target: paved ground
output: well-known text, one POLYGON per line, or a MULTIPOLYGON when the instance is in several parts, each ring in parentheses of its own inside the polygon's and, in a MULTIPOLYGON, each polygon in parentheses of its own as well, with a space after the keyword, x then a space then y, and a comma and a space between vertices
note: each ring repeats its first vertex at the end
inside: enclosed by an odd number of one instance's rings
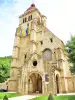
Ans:
POLYGON ((57 94, 57 96, 62 95, 75 95, 75 93, 67 93, 63 94, 57 94))
POLYGON ((38 95, 25 95, 23 96, 16 97, 12 98, 9 98, 9 100, 29 100, 33 98, 38 97, 38 95))

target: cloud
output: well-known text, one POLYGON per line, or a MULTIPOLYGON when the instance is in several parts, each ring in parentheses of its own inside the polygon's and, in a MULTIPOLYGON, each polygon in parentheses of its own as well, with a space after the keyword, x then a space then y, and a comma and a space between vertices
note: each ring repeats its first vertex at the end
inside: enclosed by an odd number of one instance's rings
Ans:
POLYGON ((75 5, 75 0, 46 0, 48 1, 44 0, 46 1, 40 0, 35 0, 36 3, 40 9, 42 13, 46 15, 47 17, 47 25, 50 30, 62 40, 65 42, 69 39, 70 35, 70 31, 72 34, 75 34, 75 27, 74 29, 75 23, 75 7, 74 3, 75 5))
POLYGON ((17 26, 18 28, 19 21, 19 17, 18 19, 19 15, 21 15, 26 10, 29 5, 30 7, 29 3, 30 4, 29 2, 31 1, 27 0, 29 1, 25 0, 0 0, 0 56, 5 56, 12 55, 12 51, 14 42, 15 33, 17 26))
MULTIPOLYGON (((64 41, 64 42, 68 40, 70 36, 70 32, 72 32, 72 34, 75 34, 75 7, 74 3, 75 5, 75 0, 34 0, 36 6, 42 14, 43 14, 47 16, 47 27, 56 35, 62 40, 64 41)), ((18 20, 19 15, 23 14, 26 9, 31 5, 32 1, 33 0, 0 0, 0 56, 4 56, 11 55, 12 53, 13 46, 14 42, 14 39, 16 28, 17 27, 19 23, 19 18, 18 20)))

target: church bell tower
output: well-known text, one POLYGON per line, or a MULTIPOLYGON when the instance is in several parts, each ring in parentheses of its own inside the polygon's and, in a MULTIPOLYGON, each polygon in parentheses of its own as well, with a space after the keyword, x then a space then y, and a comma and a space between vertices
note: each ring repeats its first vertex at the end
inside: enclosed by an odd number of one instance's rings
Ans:
MULTIPOLYGON (((46 17, 42 15, 36 7, 35 4, 31 4, 31 6, 20 16, 19 17, 19 24, 16 30, 14 43, 13 50, 12 59, 11 68, 10 79, 8 85, 10 86, 8 87, 9 91, 15 91, 23 94, 24 93, 28 93, 29 89, 28 91, 28 83, 29 85, 28 80, 30 79, 31 83, 33 79, 37 80, 37 78, 41 78, 40 71, 39 69, 39 73, 35 73, 37 74, 34 73, 38 71, 37 69, 39 68, 32 68, 36 66, 38 62, 37 60, 38 60, 40 56, 41 55, 37 54, 37 43, 38 45, 37 36, 37 32, 42 32, 39 30, 40 31, 36 31, 38 30, 37 26, 41 26, 39 25, 42 24, 44 28, 46 25, 46 17), (27 79, 26 76, 30 72, 30 73, 33 72, 32 74, 36 77, 32 78, 31 78, 27 79), (32 62, 32 63, 30 66, 29 63, 30 63, 32 62), (11 86, 12 84, 12 88, 11 86), (22 87, 22 91, 21 89, 22 87), (26 91, 25 89, 26 87, 26 91)), ((34 91, 38 91, 38 89, 34 89, 33 87, 33 89, 29 90, 33 92, 34 91)), ((40 83, 39 82, 37 87, 42 84, 40 83)), ((41 89, 43 88, 40 88, 40 91, 42 91, 41 89)), ((33 84, 36 86, 34 82, 33 84)), ((32 77, 32 75, 30 76, 32 77)), ((32 88, 32 84, 31 87, 32 88)))

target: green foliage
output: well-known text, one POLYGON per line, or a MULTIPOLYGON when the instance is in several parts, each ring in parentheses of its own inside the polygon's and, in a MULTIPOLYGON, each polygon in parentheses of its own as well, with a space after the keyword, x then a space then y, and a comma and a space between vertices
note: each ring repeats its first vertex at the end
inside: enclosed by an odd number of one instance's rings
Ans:
MULTIPOLYGON (((61 96, 54 96, 54 100, 75 100, 75 95, 63 95, 61 96)), ((48 97, 46 96, 39 96, 41 97, 37 97, 30 100, 48 100, 48 97)))
POLYGON ((48 97, 48 100, 54 100, 54 98, 51 93, 48 97))
POLYGON ((8 98, 6 94, 3 99, 4 100, 8 100, 8 98))
POLYGON ((63 95, 61 96, 55 96, 55 100, 75 100, 75 95, 63 95))
POLYGON ((8 57, 0 57, 0 83, 4 82, 6 80, 10 77, 10 70, 11 60, 11 56, 6 56, 8 57))
POLYGON ((67 41, 66 45, 66 49, 68 53, 68 57, 69 59, 68 60, 70 63, 71 64, 70 69, 72 73, 75 73, 75 36, 71 36, 70 40, 68 41, 67 41))

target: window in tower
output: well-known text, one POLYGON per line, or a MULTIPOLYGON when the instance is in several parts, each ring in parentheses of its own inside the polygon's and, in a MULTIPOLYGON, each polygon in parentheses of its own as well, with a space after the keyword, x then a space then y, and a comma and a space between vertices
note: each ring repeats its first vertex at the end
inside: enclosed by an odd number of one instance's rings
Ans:
POLYGON ((43 44, 43 41, 40 41, 41 45, 43 44))
POLYGON ((32 14, 31 16, 31 21, 32 19, 32 14))
POLYGON ((29 22, 31 19, 29 15, 28 20, 29 22))
POLYGON ((27 18, 25 18, 25 23, 27 20, 27 18))
POLYGON ((31 20, 31 16, 29 16, 29 22, 31 20))
POLYGON ((23 24, 24 22, 24 17, 23 19, 23 24))
POLYGON ((53 42, 53 38, 50 38, 50 41, 53 42))
POLYGON ((27 56, 25 53, 25 60, 27 56))

